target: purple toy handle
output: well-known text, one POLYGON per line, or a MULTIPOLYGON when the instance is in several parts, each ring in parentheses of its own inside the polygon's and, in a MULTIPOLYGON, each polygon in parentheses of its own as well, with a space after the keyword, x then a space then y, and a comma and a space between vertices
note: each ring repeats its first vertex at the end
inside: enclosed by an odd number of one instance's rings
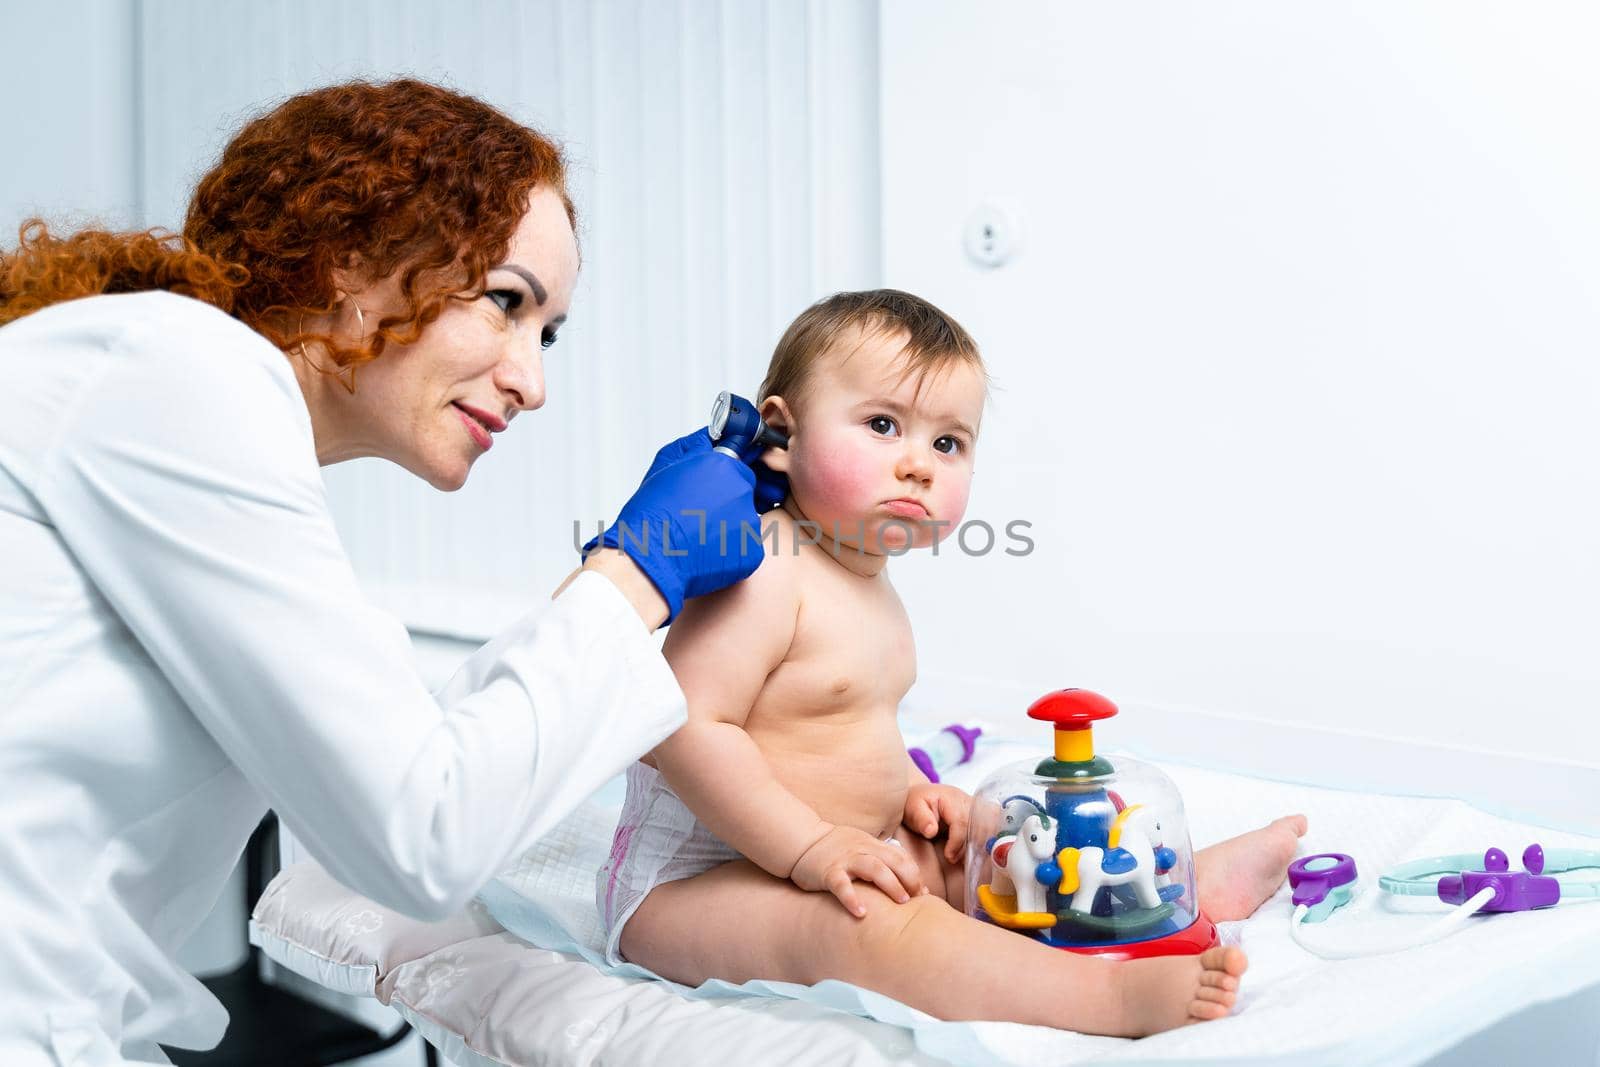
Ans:
POLYGON ((1461 905, 1486 888, 1493 888, 1494 894, 1488 902, 1479 909, 1483 912, 1507 912, 1531 910, 1556 905, 1560 899, 1560 882, 1555 878, 1542 876, 1545 860, 1543 849, 1536 843, 1526 849, 1522 856, 1524 871, 1510 873, 1507 855, 1499 848, 1491 848, 1484 853, 1484 870, 1442 876, 1438 882, 1437 895, 1442 902, 1461 905))

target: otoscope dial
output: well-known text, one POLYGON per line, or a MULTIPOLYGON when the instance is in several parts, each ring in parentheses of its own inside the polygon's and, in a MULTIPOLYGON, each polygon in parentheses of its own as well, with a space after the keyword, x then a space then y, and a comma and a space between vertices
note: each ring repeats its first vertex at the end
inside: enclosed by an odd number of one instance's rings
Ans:
POLYGON ((724 390, 718 394, 714 402, 708 426, 710 438, 714 441, 718 441, 723 437, 731 411, 731 392, 724 390))

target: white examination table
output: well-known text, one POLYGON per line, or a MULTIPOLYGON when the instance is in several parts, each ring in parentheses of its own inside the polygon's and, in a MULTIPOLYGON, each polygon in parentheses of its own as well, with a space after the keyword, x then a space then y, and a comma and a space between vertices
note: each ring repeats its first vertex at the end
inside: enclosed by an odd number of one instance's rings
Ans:
MULTIPOLYGON (((458 1065, 795 1063, 876 1065, 957 1062, 1100 1062, 1269 1064, 1411 1064, 1534 1063, 1600 1065, 1600 904, 1566 905, 1553 911, 1492 918, 1440 944, 1400 956, 1343 963, 1316 961, 1288 942, 1286 889, 1245 924, 1225 924, 1225 938, 1242 942, 1253 960, 1238 1013, 1228 1020, 1134 1043, 1003 1024, 913 1031, 807 1002, 751 996, 689 1000, 664 983, 605 975, 575 955, 535 947, 506 932, 478 902, 446 923, 418 924, 342 889, 314 864, 298 863, 278 874, 256 908, 250 935, 274 961, 330 990, 385 1002, 458 1065)), ((1375 867, 1418 855, 1499 845, 1518 856, 1528 833, 1549 844, 1596 848, 1600 842, 1499 820, 1457 802, 1392 799, 1302 787, 1165 764, 1183 791, 1196 848, 1295 809, 1308 811, 1313 827, 1302 851, 1347 850, 1362 863, 1362 896, 1329 924, 1379 906, 1375 867), (1504 839, 1470 841, 1481 830, 1504 839)), ((592 857, 605 854, 616 796, 601 795, 536 849, 546 863, 538 885, 563 908, 580 910, 592 895, 592 857)), ((956 784, 971 787, 985 769, 1034 751, 998 745, 956 784)), ((513 884, 536 866, 525 863, 502 881, 513 884)), ((1365 922, 1407 921, 1371 912, 1365 922)))

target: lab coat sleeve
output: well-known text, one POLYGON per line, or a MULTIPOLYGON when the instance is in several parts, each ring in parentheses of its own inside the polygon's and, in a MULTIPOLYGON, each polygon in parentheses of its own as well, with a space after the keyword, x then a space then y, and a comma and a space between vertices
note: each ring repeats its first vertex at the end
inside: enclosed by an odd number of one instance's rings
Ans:
MULTIPOLYGON (((202 323, 131 326, 106 370, 77 397, 40 469, 35 492, 69 550, 193 714, 331 874, 355 891, 420 918, 442 917, 463 905, 498 869, 685 720, 684 698, 654 641, 621 593, 606 578, 589 573, 478 652, 435 699, 416 674, 403 626, 365 601, 327 509, 303 400, 283 356, 244 326, 206 308, 202 323)), ((160 753, 136 753, 160 773, 160 753)))

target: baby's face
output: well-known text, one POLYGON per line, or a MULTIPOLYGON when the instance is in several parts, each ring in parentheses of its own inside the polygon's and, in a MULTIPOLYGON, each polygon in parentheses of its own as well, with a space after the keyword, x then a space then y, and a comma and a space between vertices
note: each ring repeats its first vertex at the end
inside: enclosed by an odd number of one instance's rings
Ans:
POLYGON ((820 524, 823 534, 872 554, 897 554, 908 547, 926 547, 949 535, 960 524, 969 497, 976 441, 987 387, 979 370, 962 363, 932 375, 903 377, 902 335, 871 337, 824 356, 808 382, 790 428, 790 444, 785 459, 793 502, 805 518, 820 524))

